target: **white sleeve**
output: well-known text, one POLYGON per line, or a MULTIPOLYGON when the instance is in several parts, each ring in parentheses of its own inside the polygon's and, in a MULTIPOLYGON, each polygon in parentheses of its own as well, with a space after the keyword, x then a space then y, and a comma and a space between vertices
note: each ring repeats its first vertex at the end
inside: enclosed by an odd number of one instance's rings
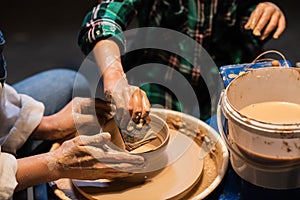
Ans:
POLYGON ((27 95, 19 94, 9 85, 5 84, 2 90, 1 106, 0 113, 0 131, 1 137, 5 139, 5 141, 0 142, 3 151, 8 152, 15 154, 16 150, 20 148, 23 145, 34 130, 39 124, 43 116, 44 110, 44 106, 42 103, 35 100, 27 95), (3 135, 7 135, 4 138, 3 135))
POLYGON ((17 185, 16 177, 17 165, 17 161, 15 157, 10 154, 5 153, 1 152, 1 145, 0 148, 0 199, 10 199, 12 196, 17 185))

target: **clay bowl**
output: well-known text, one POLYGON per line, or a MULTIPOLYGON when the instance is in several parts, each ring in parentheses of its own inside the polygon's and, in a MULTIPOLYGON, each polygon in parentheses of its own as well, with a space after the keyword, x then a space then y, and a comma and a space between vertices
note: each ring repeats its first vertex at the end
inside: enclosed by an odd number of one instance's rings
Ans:
POLYGON ((122 177, 123 181, 134 182, 142 182, 149 178, 153 177, 167 166, 168 162, 168 155, 166 151, 169 142, 170 136, 169 128, 166 121, 154 114, 149 114, 151 120, 149 124, 151 131, 155 134, 150 134, 156 136, 156 138, 145 144, 129 152, 130 154, 137 155, 144 157, 145 161, 145 165, 142 169, 133 172, 133 176, 123 178, 122 177))
POLYGON ((169 127, 165 120, 155 114, 150 113, 149 117, 150 117, 147 130, 151 131, 151 136, 155 136, 155 138, 148 142, 130 151, 126 147, 125 142, 126 144, 126 136, 124 136, 124 131, 120 130, 117 124, 114 119, 109 121, 102 127, 102 131, 109 132, 112 137, 112 143, 110 143, 109 147, 118 151, 124 151, 134 155, 138 155, 144 157, 145 161, 145 167, 138 171, 132 172, 137 175, 129 180, 138 180, 135 178, 139 177, 150 176, 156 173, 167 166, 168 160, 168 156, 166 152, 166 149, 169 142, 170 136, 169 127))
POLYGON ((170 137, 169 128, 166 122, 161 118, 156 115, 152 114, 150 114, 150 118, 151 120, 149 124, 150 128, 150 130, 156 137, 156 138, 133 150, 129 152, 130 154, 139 155, 145 158, 146 164, 145 169, 144 167, 143 172, 148 172, 157 170, 165 167, 166 159, 166 153, 165 151, 167 147, 170 137))

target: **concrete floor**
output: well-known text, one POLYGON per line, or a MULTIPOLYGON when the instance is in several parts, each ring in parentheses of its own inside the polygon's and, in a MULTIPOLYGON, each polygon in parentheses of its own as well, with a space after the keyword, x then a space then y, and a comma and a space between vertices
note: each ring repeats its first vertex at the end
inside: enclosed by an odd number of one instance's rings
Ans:
MULTIPOLYGON (((68 0, 56 0, 43 2, 35 0, 28 1, 2 1, 0 9, 0 28, 4 33, 6 38, 7 44, 5 48, 5 54, 8 65, 8 83, 12 84, 32 74, 48 69, 62 67, 78 69, 84 57, 77 45, 77 33, 85 13, 98 1, 94 0, 78 0, 74 1, 68 0)), ((287 28, 283 35, 277 40, 272 40, 266 45, 265 49, 275 49, 281 52, 294 64, 300 60, 300 27, 297 22, 300 17, 297 4, 300 4, 296 0, 282 1, 277 0, 279 5, 286 14, 287 22, 287 28)))

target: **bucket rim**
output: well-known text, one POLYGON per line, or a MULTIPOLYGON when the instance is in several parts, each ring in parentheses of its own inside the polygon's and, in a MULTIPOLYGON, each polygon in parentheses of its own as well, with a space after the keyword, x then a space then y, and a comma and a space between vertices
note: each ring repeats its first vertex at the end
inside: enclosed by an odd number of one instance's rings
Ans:
POLYGON ((283 162, 276 163, 276 162, 271 165, 266 164, 263 162, 258 162, 257 160, 253 160, 247 157, 240 151, 236 145, 235 141, 230 139, 229 136, 228 131, 226 134, 224 128, 223 130, 223 125, 221 117, 222 113, 222 109, 220 105, 218 106, 217 115, 217 119, 218 127, 221 137, 224 142, 230 153, 235 155, 236 156, 241 160, 251 166, 257 169, 262 169, 266 171, 271 171, 275 172, 275 171, 279 172, 280 171, 293 169, 298 168, 300 167, 300 158, 298 158, 292 159, 292 163, 290 159, 283 162))
POLYGON ((254 128, 257 129, 258 134, 265 136, 286 139, 300 137, 300 123, 273 123, 265 122, 257 120, 245 115, 241 114, 240 111, 235 108, 231 103, 228 97, 228 94, 231 87, 234 84, 242 77, 246 76, 252 72, 257 71, 266 71, 270 69, 278 70, 283 71, 281 70, 297 71, 300 78, 300 68, 290 67, 266 67, 262 68, 251 69, 250 71, 248 71, 240 74, 223 90, 221 98, 222 109, 225 116, 238 123, 248 130, 250 130, 254 128), (277 132, 279 134, 273 134, 277 132))
POLYGON ((232 106, 228 99, 226 95, 226 90, 225 92, 222 96, 221 107, 224 114, 226 118, 231 120, 236 123, 240 125, 244 128, 251 131, 251 130, 255 129, 257 134, 264 136, 275 138, 290 139, 296 138, 300 137, 300 123, 288 124, 280 124, 264 122, 251 118, 242 114, 236 109, 232 106))

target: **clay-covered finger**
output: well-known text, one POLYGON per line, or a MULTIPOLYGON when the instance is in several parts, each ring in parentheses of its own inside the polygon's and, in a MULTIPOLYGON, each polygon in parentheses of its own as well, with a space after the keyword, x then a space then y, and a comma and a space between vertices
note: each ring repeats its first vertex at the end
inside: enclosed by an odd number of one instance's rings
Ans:
POLYGON ((136 94, 136 92, 139 88, 135 86, 129 86, 129 92, 130 90, 129 94, 129 98, 128 109, 130 110, 130 114, 133 115, 134 113, 133 114, 134 106, 135 106, 134 103, 135 102, 134 97, 136 94))
POLYGON ((143 97, 142 93, 140 89, 139 89, 135 91, 132 96, 133 112, 134 113, 142 113, 143 111, 143 97))
POLYGON ((266 11, 262 14, 257 23, 253 29, 253 34, 256 36, 261 36, 262 33, 260 32, 263 30, 270 20, 273 14, 273 11, 269 10, 267 11, 266 11))
POLYGON ((111 135, 109 133, 105 132, 97 134, 96 135, 90 136, 83 135, 76 137, 74 142, 78 145, 81 146, 102 146, 110 141, 111 137, 111 135))
POLYGON ((110 112, 112 109, 112 104, 109 102, 103 100, 99 98, 96 98, 94 102, 95 104, 94 103, 96 110, 96 112, 110 112))
POLYGON ((142 100, 143 111, 143 115, 144 117, 146 113, 146 116, 149 114, 151 105, 147 96, 147 95, 144 91, 140 91, 142 92, 142 97, 143 95, 142 100))
POLYGON ((247 30, 251 29, 253 30, 257 24, 260 18, 263 13, 264 6, 261 4, 259 4, 256 8, 251 14, 249 19, 245 26, 245 29, 249 29, 247 30))
POLYGON ((107 163, 130 163, 134 164, 143 165, 144 163, 144 158, 140 156, 136 155, 128 154, 130 153, 125 152, 110 150, 105 147, 101 148, 100 150, 99 145, 95 144, 94 145, 90 145, 85 147, 85 151, 87 151, 96 159, 100 162, 107 163), (101 150, 104 148, 106 150, 104 151, 101 150))
MULTIPOLYGON (((142 105, 137 106, 137 104, 135 108, 134 106, 133 109, 131 119, 134 123, 139 123, 139 122, 142 117, 142 113, 143 115, 142 110, 142 105)), ((141 105, 141 100, 142 102, 141 98, 139 102, 141 105)))
POLYGON ((131 119, 134 123, 138 123, 138 122, 142 115, 142 96, 139 88, 134 86, 130 86, 131 90, 131 96, 130 98, 129 105, 131 113, 131 119))
POLYGON ((284 15, 281 15, 278 22, 278 26, 274 34, 273 33, 273 38, 277 39, 284 31, 286 27, 286 21, 284 15))
POLYGON ((137 94, 138 99, 135 99, 136 102, 134 102, 136 106, 135 106, 134 110, 134 114, 132 118, 135 122, 135 123, 139 123, 140 119, 144 119, 145 118, 149 115, 150 109, 150 103, 145 92, 142 90, 140 88, 137 94))
POLYGON ((280 15, 277 11, 276 13, 273 14, 264 31, 262 35, 261 34, 261 39, 263 40, 270 35, 271 31, 272 33, 277 28, 280 15))
POLYGON ((128 163, 121 163, 119 164, 112 164, 108 165, 109 167, 114 169, 118 171, 126 172, 131 173, 137 171, 141 171, 139 170, 143 169, 144 165, 140 165, 128 163))
POLYGON ((100 158, 99 161, 107 163, 129 163, 139 165, 143 165, 144 163, 144 158, 140 156, 128 154, 129 153, 124 153, 122 152, 118 153, 114 153, 108 152, 105 157, 100 158))

